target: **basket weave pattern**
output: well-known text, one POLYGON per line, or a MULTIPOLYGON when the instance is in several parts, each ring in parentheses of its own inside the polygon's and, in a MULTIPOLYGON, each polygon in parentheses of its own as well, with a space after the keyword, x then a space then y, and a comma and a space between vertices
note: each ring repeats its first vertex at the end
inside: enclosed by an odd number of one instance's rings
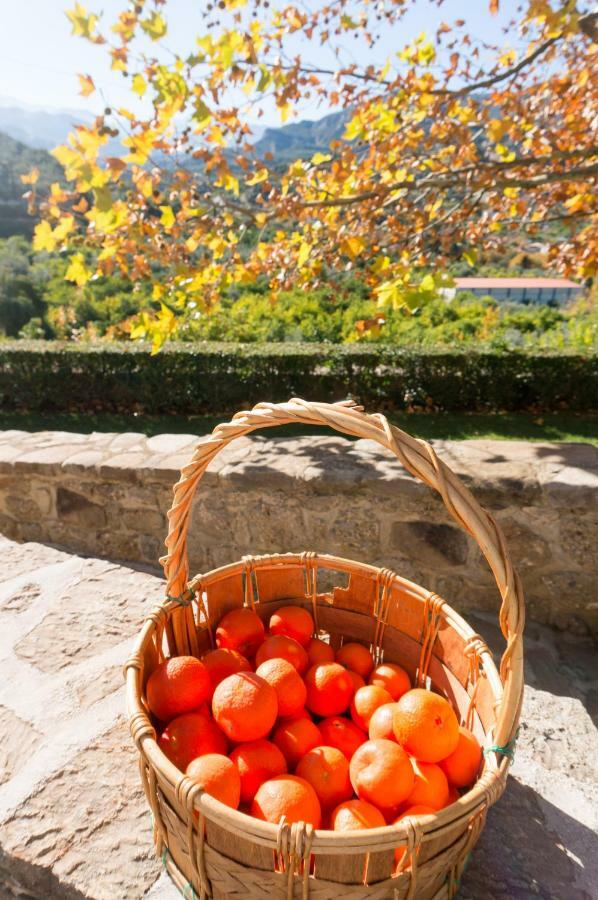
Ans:
POLYGON ((251 411, 238 414, 201 441, 175 488, 163 563, 167 581, 167 599, 149 614, 126 667, 127 697, 131 732, 140 754, 140 775, 153 816, 155 847, 179 888, 189 896, 221 898, 301 897, 322 900, 329 898, 452 898, 467 860, 483 828, 487 811, 504 789, 523 696, 523 594, 498 525, 426 442, 414 439, 379 415, 368 415, 355 405, 314 403, 294 399, 282 405, 259 404, 251 411), (356 640, 371 647, 376 660, 397 661, 406 668, 416 686, 431 686, 449 698, 464 722, 488 749, 477 784, 455 803, 433 815, 403 820, 399 825, 343 834, 313 829, 305 823, 272 825, 227 808, 201 791, 197 784, 177 770, 159 749, 143 695, 149 674, 167 655, 188 654, 200 656, 213 646, 213 627, 225 612, 240 605, 252 606, 266 622, 276 607, 291 602, 310 609, 318 629, 336 648, 345 640, 356 640), (408 471, 439 493, 452 517, 478 544, 493 573, 501 596, 499 622, 507 645, 497 670, 485 642, 442 598, 387 569, 313 552, 250 556, 190 580, 186 538, 195 488, 209 463, 226 444, 257 429, 293 422, 330 426, 341 433, 371 439, 392 451, 408 471), (407 848, 397 867, 395 848, 407 848))

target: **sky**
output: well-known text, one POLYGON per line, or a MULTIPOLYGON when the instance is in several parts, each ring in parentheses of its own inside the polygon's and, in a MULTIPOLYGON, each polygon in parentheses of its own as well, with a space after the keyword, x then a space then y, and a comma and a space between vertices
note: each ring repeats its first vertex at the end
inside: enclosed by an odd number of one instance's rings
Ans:
MULTIPOLYGON (((111 71, 106 48, 94 45, 71 35, 71 26, 63 10, 74 6, 74 0, 0 0, 0 105, 19 105, 55 109, 86 110, 96 114, 104 105, 104 98, 112 107, 132 105, 126 83, 120 74, 111 71), (103 96, 98 93, 84 99, 80 94, 77 73, 91 75, 103 96)), ((516 34, 502 34, 502 29, 516 10, 517 0, 502 0, 499 17, 490 17, 487 0, 446 0, 440 8, 426 0, 419 0, 399 29, 385 31, 374 52, 352 47, 351 39, 347 41, 347 57, 361 63, 385 60, 422 31, 432 32, 440 21, 450 22, 460 17, 465 18, 467 30, 479 40, 515 48, 519 46, 516 34)), ((164 43, 175 52, 188 53, 193 47, 192 36, 203 33, 201 8, 208 0, 169 0, 164 9, 170 30, 164 43)), ((126 0, 85 0, 84 5, 95 12, 103 10, 103 19, 111 22, 126 5, 126 0)), ((300 110, 303 118, 318 118, 328 111, 307 100, 300 110)), ((280 121, 276 110, 266 103, 261 125, 278 125, 280 121)), ((334 59, 321 50, 317 59, 320 64, 330 64, 334 59)), ((308 0, 312 6, 325 0, 308 0)))

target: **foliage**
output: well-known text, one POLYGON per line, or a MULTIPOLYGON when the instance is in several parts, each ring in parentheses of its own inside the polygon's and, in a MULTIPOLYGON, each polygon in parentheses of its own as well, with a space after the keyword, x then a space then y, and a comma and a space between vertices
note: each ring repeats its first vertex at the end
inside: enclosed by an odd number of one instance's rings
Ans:
POLYGON ((463 346, 514 349, 522 347, 539 348, 573 348, 584 349, 598 346, 598 304, 583 300, 568 308, 499 303, 489 298, 479 298, 462 293, 449 303, 443 299, 433 300, 412 314, 401 309, 378 312, 374 302, 360 297, 357 291, 349 291, 339 299, 321 289, 310 295, 300 291, 282 292, 274 304, 270 296, 245 292, 236 300, 226 299, 208 315, 197 314, 197 318, 189 320, 180 331, 180 339, 251 342, 274 341, 327 341, 338 343, 361 341, 391 344, 407 348, 420 346, 433 348, 463 346), (363 322, 370 323, 365 330, 363 322))
POLYGON ((0 343, 0 407, 32 411, 97 411, 157 414, 190 414, 231 412, 261 400, 284 401, 290 396, 308 395, 312 400, 355 397, 371 409, 505 410, 538 409, 598 410, 598 354, 485 351, 457 351, 405 350, 385 345, 267 344, 167 344, 159 356, 152 358, 143 344, 82 344, 20 341, 0 343))
MULTIPOLYGON (((402 22, 416 0, 392 0, 350 8, 344 0, 306 6, 289 3, 273 8, 256 0, 224 0, 206 6, 204 33, 190 36, 188 53, 165 55, 169 7, 166 0, 136 0, 110 24, 78 3, 68 14, 74 34, 105 48, 132 92, 130 108, 108 111, 89 126, 80 126, 55 153, 69 183, 68 190, 55 190, 42 204, 44 219, 35 229, 36 250, 68 249, 72 256, 66 275, 80 286, 95 275, 119 272, 137 283, 155 278, 154 298, 160 307, 145 317, 133 336, 152 336, 155 347, 176 334, 189 311, 212 308, 227 289, 267 277, 271 291, 326 286, 336 292, 338 271, 358 270, 380 306, 415 308, 432 299, 443 280, 436 275, 455 256, 474 266, 479 250, 497 247, 516 230, 539 235, 548 246, 550 262, 562 272, 584 278, 594 274, 598 240, 591 218, 597 206, 593 185, 598 166, 593 138, 597 83, 591 76, 598 15, 572 0, 554 7, 549 0, 524 0, 508 30, 509 47, 486 48, 467 32, 463 22, 438 22, 434 32, 400 48, 402 22), (246 141, 253 112, 270 97, 285 122, 310 95, 331 111, 347 115, 343 140, 331 140, 329 152, 284 164, 260 155, 246 141), (362 67, 346 60, 346 41, 374 49, 381 29, 396 33, 398 51, 390 59, 362 67), (338 65, 330 71, 317 62, 321 44, 337 55, 338 65), (110 136, 122 139, 121 154, 101 156, 110 136), (555 220, 566 225, 564 233, 551 229, 555 220)), ((82 76, 83 93, 94 92, 93 80, 82 76)), ((488 15, 498 12, 499 0, 488 0, 488 15)))
POLYGON ((33 170, 38 189, 46 193, 50 190, 51 182, 58 182, 63 176, 62 168, 52 156, 43 150, 34 150, 0 132, 0 237, 18 234, 31 235, 33 231, 35 222, 27 212, 27 199, 22 197, 29 187, 21 179, 33 170))

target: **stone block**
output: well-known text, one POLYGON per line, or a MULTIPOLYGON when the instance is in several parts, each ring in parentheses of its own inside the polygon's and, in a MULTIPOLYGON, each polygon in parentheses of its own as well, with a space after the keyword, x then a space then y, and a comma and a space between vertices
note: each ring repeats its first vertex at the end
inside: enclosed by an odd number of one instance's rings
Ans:
POLYGON ((468 542, 466 536, 459 528, 449 525, 432 523, 428 521, 410 521, 406 522, 393 522, 391 529, 391 544, 393 548, 401 550, 405 556, 412 556, 425 566, 433 566, 452 567, 461 565, 466 562, 468 551, 468 542))
POLYGON ((106 511, 102 506, 91 501, 82 494, 63 487, 58 487, 56 495, 56 510, 59 517, 70 522, 75 521, 83 527, 88 528, 99 528, 106 524, 106 511))

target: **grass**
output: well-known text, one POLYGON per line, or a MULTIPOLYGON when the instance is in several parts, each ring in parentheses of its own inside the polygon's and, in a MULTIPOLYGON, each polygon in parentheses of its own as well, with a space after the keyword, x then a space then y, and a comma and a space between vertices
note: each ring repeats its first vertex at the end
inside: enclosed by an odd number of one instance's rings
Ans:
MULTIPOLYGON (((538 415, 523 413, 475 414, 445 413, 397 413, 389 415, 390 420, 415 436, 427 439, 482 439, 542 441, 553 442, 565 441, 584 442, 598 445, 598 415, 563 412, 538 415)), ((203 435, 210 432, 217 423, 228 420, 230 416, 169 416, 147 416, 136 414, 26 414, 0 411, 0 429, 17 429, 27 431, 51 430, 89 433, 93 431, 114 432, 132 431, 141 432, 149 436, 167 432, 203 435)), ((290 425, 269 429, 271 436, 296 436, 308 434, 330 434, 329 429, 299 425, 290 425)))

